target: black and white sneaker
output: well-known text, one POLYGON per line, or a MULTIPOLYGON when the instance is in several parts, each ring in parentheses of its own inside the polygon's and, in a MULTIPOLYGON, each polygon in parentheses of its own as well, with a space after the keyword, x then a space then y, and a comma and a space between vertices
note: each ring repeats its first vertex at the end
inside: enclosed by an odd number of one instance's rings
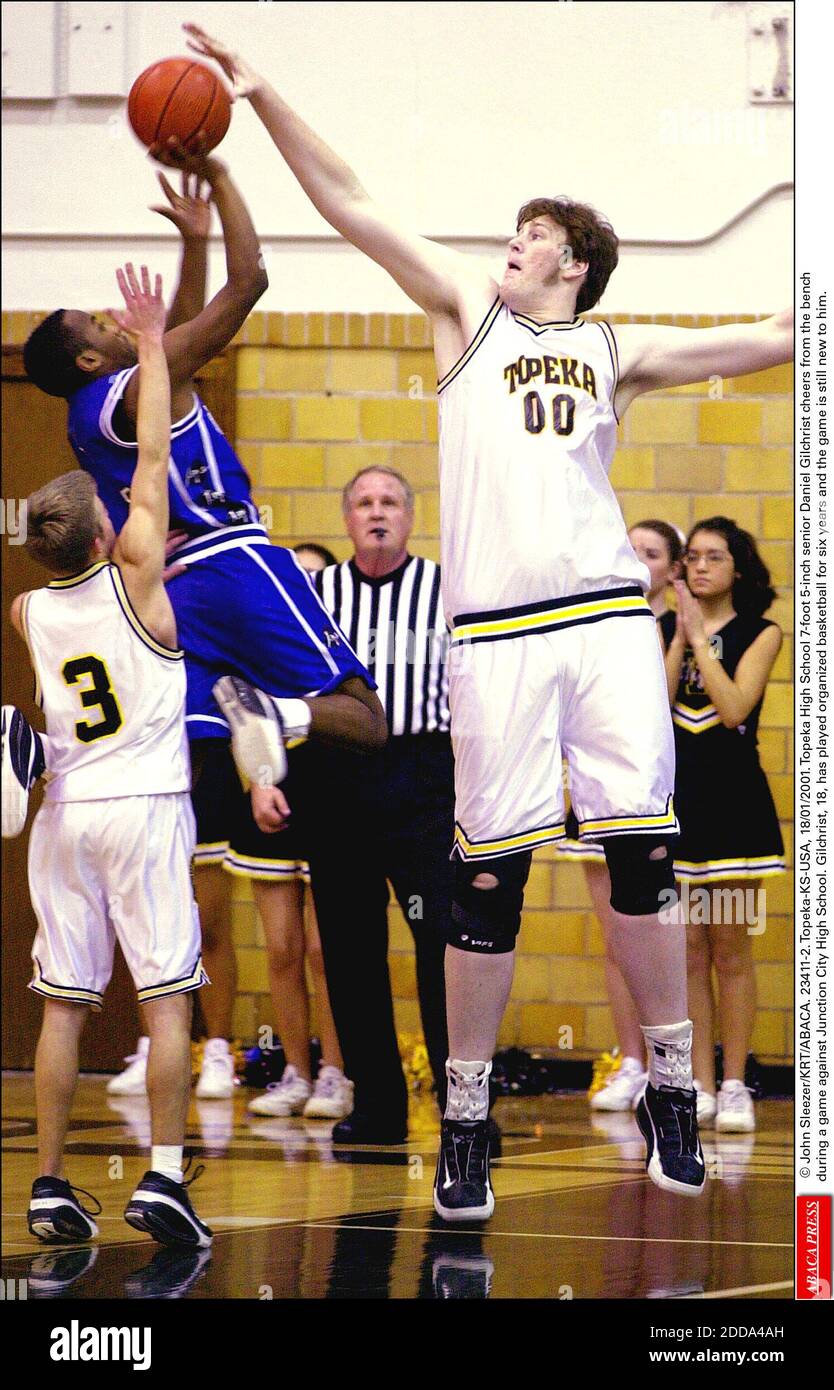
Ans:
POLYGON ((447 1222, 487 1220, 494 1212, 494 1198, 489 1173, 490 1139, 487 1121, 466 1122, 443 1119, 441 1123, 440 1148, 433 1195, 434 1207, 437 1214, 447 1222))
POLYGON ((125 1278, 124 1285, 126 1297, 148 1299, 172 1299, 184 1297, 205 1273, 212 1257, 209 1249, 188 1249, 180 1247, 162 1249, 156 1252, 149 1264, 125 1278))
POLYGON ((67 1181, 50 1176, 38 1177, 33 1184, 27 1219, 30 1232, 46 1243, 76 1242, 91 1239, 98 1235, 98 1228, 92 1217, 99 1214, 103 1208, 97 1199, 85 1190, 71 1187, 67 1181), (89 1211, 77 1200, 76 1193, 88 1198, 95 1204, 95 1210, 89 1211))
POLYGON ((432 1276, 434 1297, 441 1300, 458 1299, 486 1299, 490 1296, 494 1266, 490 1258, 482 1254, 462 1254, 446 1253, 436 1256, 433 1262, 432 1276))
POLYGON ((218 705, 230 726, 232 751, 235 762, 242 775, 257 786, 278 785, 287 775, 287 763, 282 720, 272 698, 236 676, 224 676, 213 685, 213 693, 218 705))
POLYGON ((696 1110, 697 1094, 695 1090, 662 1085, 656 1089, 649 1082, 637 1107, 636 1118, 647 1145, 646 1165, 649 1177, 661 1189, 686 1195, 698 1196, 704 1188, 706 1171, 698 1130, 696 1110))
POLYGON ((51 1298, 61 1296, 68 1287, 75 1283, 92 1269, 98 1257, 99 1249, 95 1244, 71 1249, 57 1249, 40 1253, 31 1260, 26 1277, 29 1295, 35 1298, 51 1298))
POLYGON ((14 705, 4 705, 0 714, 0 738, 2 742, 2 838, 14 838, 20 834, 26 822, 29 790, 46 768, 42 739, 14 705))
MULTIPOLYGON (((167 1246, 182 1245, 195 1248, 207 1248, 212 1244, 213 1233, 197 1216, 191 1205, 186 1183, 178 1183, 158 1172, 150 1169, 143 1177, 125 1209, 125 1220, 134 1228, 149 1234, 160 1243, 167 1246)), ((198 1168, 193 1177, 198 1177, 203 1168, 198 1168)))

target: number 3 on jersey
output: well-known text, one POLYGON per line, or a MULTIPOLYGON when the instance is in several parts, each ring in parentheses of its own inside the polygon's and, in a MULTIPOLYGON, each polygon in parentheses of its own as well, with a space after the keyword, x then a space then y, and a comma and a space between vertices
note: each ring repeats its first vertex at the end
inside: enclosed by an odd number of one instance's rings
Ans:
POLYGON ((75 733, 79 741, 86 744, 100 738, 113 736, 123 724, 123 719, 116 695, 112 688, 110 677, 105 662, 95 655, 90 654, 67 661, 62 668, 62 674, 67 685, 74 686, 85 676, 90 678, 91 684, 80 688, 77 692, 84 709, 100 708, 102 718, 95 722, 80 721, 75 724, 75 733))

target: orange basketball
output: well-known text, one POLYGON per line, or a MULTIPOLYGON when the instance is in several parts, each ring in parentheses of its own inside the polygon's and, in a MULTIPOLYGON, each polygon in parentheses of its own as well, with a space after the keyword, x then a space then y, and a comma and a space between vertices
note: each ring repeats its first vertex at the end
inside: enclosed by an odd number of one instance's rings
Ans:
POLYGON ((216 74, 205 65, 191 58, 174 57, 156 62, 141 73, 132 86, 128 98, 128 118, 133 130, 145 147, 175 137, 187 148, 191 148, 196 136, 203 130, 206 138, 205 150, 209 151, 218 145, 226 133, 231 119, 231 104, 225 87, 216 74))

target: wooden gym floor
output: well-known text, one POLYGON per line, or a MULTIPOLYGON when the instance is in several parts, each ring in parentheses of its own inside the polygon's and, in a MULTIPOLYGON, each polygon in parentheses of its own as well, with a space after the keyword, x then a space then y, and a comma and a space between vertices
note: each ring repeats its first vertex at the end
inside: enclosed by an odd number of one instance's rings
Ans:
POLYGON ((88 1247, 45 1247, 29 1235, 24 1217, 36 1165, 33 1078, 28 1074, 8 1074, 3 1087, 3 1279, 27 1280, 27 1296, 78 1299, 173 1297, 241 1299, 468 1298, 624 1299, 685 1298, 791 1299, 793 1287, 792 1105, 788 1100, 758 1103, 756 1135, 703 1136, 709 1179, 701 1199, 683 1199, 658 1191, 644 1175, 644 1146, 631 1115, 591 1115, 584 1095, 499 1100, 493 1113, 503 1132, 502 1155, 493 1167, 497 1209, 490 1223, 455 1228, 442 1225, 433 1213, 431 1193, 437 1134, 436 1108, 428 1096, 414 1101, 408 1145, 375 1149, 332 1146, 329 1123, 249 1117, 244 1088, 231 1101, 192 1101, 187 1142, 206 1169, 190 1190, 195 1207, 216 1233, 212 1250, 198 1254, 166 1251, 125 1225, 121 1211, 146 1166, 149 1116, 145 1099, 107 1097, 104 1076, 81 1077, 68 1142, 67 1177, 103 1202, 99 1239, 88 1247))

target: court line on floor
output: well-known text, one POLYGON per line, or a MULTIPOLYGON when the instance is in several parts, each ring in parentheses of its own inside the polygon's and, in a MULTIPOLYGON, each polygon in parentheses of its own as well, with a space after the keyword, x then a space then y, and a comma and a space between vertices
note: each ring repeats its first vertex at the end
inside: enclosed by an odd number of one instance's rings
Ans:
POLYGON ((310 1226, 321 1229, 353 1230, 426 1234, 441 1234, 472 1235, 480 1238, 498 1236, 514 1238, 588 1241, 599 1242, 685 1244, 762 1248, 778 1248, 793 1249, 792 1242, 739 1241, 685 1238, 662 1238, 642 1236, 629 1237, 623 1236, 558 1233, 498 1231, 490 1228, 486 1228, 475 1231, 448 1226, 439 1231, 432 1227, 411 1228, 400 1225, 390 1227, 340 1223, 313 1222, 310 1226))
POLYGON ((739 1297, 755 1293, 772 1292, 794 1288, 794 1280, 783 1282, 739 1287, 730 1289, 717 1290, 696 1294, 682 1295, 680 1301, 691 1299, 711 1299, 739 1297))

